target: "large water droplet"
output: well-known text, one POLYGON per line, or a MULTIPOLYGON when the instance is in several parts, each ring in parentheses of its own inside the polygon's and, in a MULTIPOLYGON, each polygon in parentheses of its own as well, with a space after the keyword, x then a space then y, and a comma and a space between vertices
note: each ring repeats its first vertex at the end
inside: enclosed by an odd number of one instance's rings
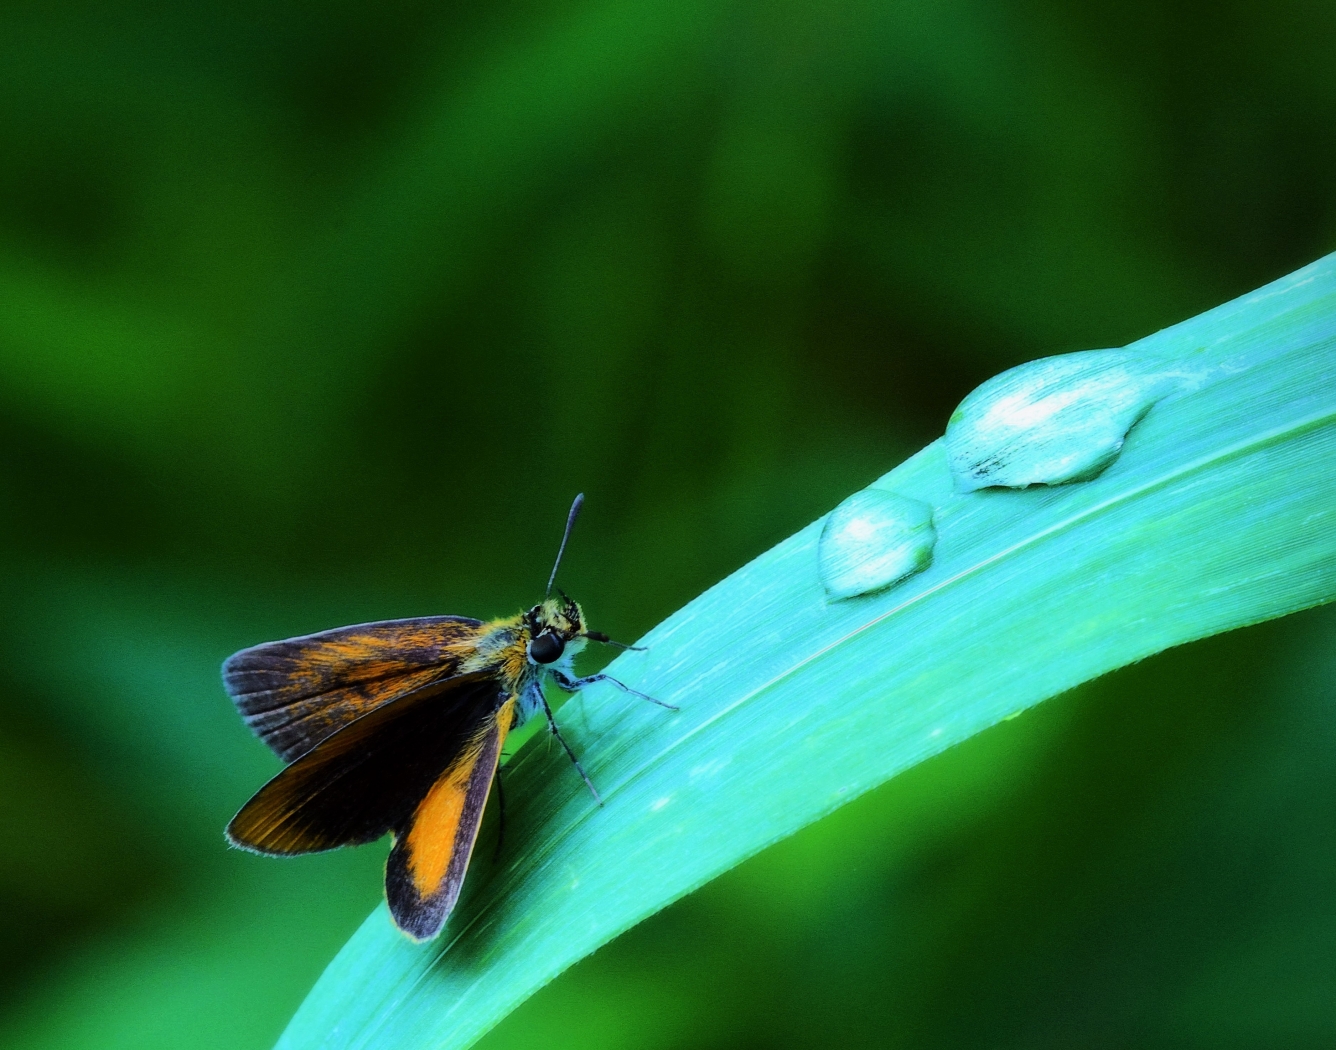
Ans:
POLYGON ((1093 350, 1045 358, 1018 366, 990 379, 968 395, 952 415, 945 436, 949 464, 959 491, 995 486, 1017 488, 1035 484, 1053 485, 1093 478, 1117 458, 1129 430, 1184 377, 1165 370, 1163 361, 1122 350, 1093 350))
POLYGON ((883 490, 865 489, 846 499, 828 516, 819 539, 818 556, 820 578, 831 599, 845 598, 881 589, 922 570, 931 563, 936 534, 932 521, 933 511, 930 504, 883 490))

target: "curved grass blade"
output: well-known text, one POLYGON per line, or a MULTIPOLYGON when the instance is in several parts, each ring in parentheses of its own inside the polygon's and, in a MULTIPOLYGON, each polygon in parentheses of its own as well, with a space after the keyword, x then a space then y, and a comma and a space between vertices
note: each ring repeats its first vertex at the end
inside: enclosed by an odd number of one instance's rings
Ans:
POLYGON ((1161 649, 1331 600, 1336 591, 1336 258, 1332 255, 1262 290, 1134 344, 1134 350, 1165 360, 1182 382, 1134 427, 1119 457, 1095 480, 1049 488, 955 493, 938 441, 875 483, 933 506, 938 539, 930 567, 885 592, 828 602, 817 574, 817 521, 714 587, 647 635, 648 652, 621 655, 614 669, 628 683, 682 707, 678 715, 595 687, 562 710, 563 729, 608 801, 598 810, 559 752, 530 744, 508 768, 508 844, 495 866, 481 848, 461 904, 438 942, 415 946, 396 932, 380 907, 331 963, 279 1042, 285 1050, 465 1047, 570 964, 692 889, 899 772, 1032 704, 1161 649))

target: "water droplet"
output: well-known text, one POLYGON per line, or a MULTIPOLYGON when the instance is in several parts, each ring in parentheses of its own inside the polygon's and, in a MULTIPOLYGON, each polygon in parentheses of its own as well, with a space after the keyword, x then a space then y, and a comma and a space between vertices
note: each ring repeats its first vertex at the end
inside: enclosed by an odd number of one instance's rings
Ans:
POLYGON ((1018 488, 1034 484, 1054 485, 1097 477, 1118 455, 1128 432, 1156 402, 1176 387, 1183 377, 1164 370, 1164 362, 1124 350, 1093 350, 1045 358, 1018 366, 990 379, 970 393, 952 415, 945 436, 949 465, 960 491, 996 486, 1018 488))
POLYGON ((936 539, 931 506, 924 502, 879 489, 865 489, 844 500, 827 518, 818 544, 818 561, 821 581, 831 599, 847 598, 881 589, 922 570, 930 564, 936 539))

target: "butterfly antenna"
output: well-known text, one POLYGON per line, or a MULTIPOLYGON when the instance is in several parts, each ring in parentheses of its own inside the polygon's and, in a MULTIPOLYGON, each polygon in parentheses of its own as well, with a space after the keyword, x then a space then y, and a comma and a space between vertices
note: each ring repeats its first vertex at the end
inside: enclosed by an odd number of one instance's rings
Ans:
POLYGON ((545 598, 550 595, 571 531, 583 505, 585 495, 581 493, 575 497, 570 509, 559 551, 550 576, 545 593, 545 598))

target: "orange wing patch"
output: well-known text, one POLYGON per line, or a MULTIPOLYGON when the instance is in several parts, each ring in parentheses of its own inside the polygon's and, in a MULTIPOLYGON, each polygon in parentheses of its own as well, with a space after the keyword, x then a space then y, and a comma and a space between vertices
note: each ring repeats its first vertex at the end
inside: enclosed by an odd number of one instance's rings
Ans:
POLYGON ((480 746, 464 756, 434 784, 415 812, 405 843, 409 871, 417 897, 428 898, 439 889, 446 875, 466 803, 468 787, 481 755, 480 746))
POLYGON ((292 761, 358 717, 402 695, 456 673, 462 660, 475 649, 482 622, 465 617, 437 616, 362 624, 256 646, 233 654, 223 665, 224 685, 248 725, 285 761, 292 761))
POLYGON ((506 700, 482 726, 456 760, 437 778, 397 837, 386 866, 386 897, 396 924, 415 939, 424 940, 436 936, 456 903, 472 852, 506 735, 513 724, 515 703, 513 698, 506 700))

